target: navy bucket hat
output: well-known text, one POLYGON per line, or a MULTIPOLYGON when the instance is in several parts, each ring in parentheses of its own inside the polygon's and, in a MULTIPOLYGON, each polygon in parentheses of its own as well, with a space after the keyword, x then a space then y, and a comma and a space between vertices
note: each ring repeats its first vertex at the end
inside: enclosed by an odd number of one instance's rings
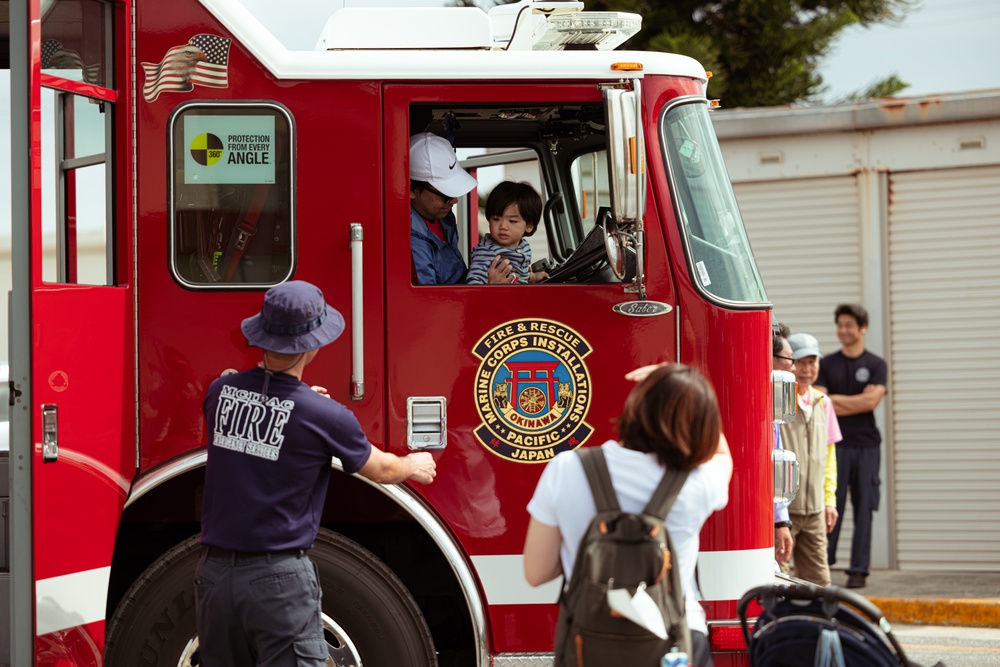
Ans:
POLYGON ((343 316, 325 302, 322 291, 316 286, 304 281, 291 281, 273 287, 266 292, 260 313, 243 320, 241 329, 249 341, 264 350, 278 353, 295 354, 307 352, 322 347, 336 340, 342 333, 345 325, 343 316))

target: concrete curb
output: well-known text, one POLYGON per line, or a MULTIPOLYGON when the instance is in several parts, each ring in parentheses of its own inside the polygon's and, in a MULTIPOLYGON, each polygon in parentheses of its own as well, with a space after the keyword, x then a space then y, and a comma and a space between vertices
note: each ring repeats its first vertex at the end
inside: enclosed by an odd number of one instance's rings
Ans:
POLYGON ((1000 628, 1000 600, 929 598, 899 598, 869 597, 868 599, 879 608, 890 623, 954 626, 983 627, 993 627, 1000 628))

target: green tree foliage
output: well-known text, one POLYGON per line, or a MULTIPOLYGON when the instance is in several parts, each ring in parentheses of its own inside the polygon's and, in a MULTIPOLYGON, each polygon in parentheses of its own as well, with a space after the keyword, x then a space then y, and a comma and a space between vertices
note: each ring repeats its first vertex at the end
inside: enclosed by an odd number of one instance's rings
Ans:
POLYGON ((891 97, 909 86, 909 84, 901 80, 895 72, 882 79, 873 81, 869 86, 860 91, 849 94, 844 101, 856 101, 868 99, 891 97))
MULTIPOLYGON (((821 60, 829 52, 832 42, 844 28, 853 25, 868 26, 901 20, 914 0, 672 0, 598 0, 587 2, 587 9, 637 12, 643 16, 643 30, 626 44, 624 48, 676 52, 696 58, 714 75, 709 87, 712 97, 721 97, 726 107, 774 106, 816 100, 825 90, 818 70, 821 60)), ((894 94, 908 85, 892 75, 849 97, 858 100, 873 95, 894 94)))

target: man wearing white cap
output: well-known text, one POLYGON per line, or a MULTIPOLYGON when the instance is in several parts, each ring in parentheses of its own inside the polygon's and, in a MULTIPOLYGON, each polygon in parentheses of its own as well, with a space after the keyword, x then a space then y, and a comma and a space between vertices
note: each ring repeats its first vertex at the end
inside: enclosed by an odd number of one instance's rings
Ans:
MULTIPOLYGON (((837 463, 835 444, 841 440, 841 434, 832 402, 825 394, 812 387, 819 370, 820 351, 817 339, 806 333, 795 333, 788 337, 798 388, 798 409, 794 421, 781 425, 781 437, 784 448, 795 453, 800 466, 800 488, 788 507, 793 542, 792 557, 796 576, 821 586, 829 585, 831 580, 827 557, 827 535, 833 528, 837 520, 836 498, 837 463)), ((787 563, 781 565, 784 572, 791 572, 787 563)))
MULTIPOLYGON (((428 285, 453 284, 464 283, 467 267, 459 247, 456 220, 452 208, 458 198, 469 193, 478 182, 460 166, 454 149, 446 139, 430 132, 424 132, 411 136, 410 144, 411 249, 416 283, 428 285)), ((497 256, 491 265, 489 273, 489 284, 506 284, 513 280, 512 268, 508 261, 497 256)))
POLYGON ((344 330, 344 317, 326 303, 321 290, 307 282, 291 281, 269 289, 260 312, 242 322, 243 335, 263 352, 259 366, 215 379, 203 400, 208 437, 200 539, 203 549, 195 575, 195 604, 201 664, 211 667, 266 665, 277 667, 324 667, 329 656, 321 616, 321 594, 315 566, 307 555, 317 534, 331 474, 331 457, 338 457, 346 473, 357 473, 378 483, 431 482, 436 474, 435 460, 425 451, 398 457, 372 446, 352 412, 326 395, 321 387, 311 388, 301 380, 304 367, 314 359, 320 348, 336 340, 344 330))

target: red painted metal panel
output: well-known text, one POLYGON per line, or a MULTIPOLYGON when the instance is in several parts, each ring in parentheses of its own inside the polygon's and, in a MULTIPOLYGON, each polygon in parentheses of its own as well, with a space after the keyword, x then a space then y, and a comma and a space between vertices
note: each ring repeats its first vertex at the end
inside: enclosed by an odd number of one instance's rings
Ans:
MULTIPOLYGON (((165 92, 153 101, 137 96, 137 151, 142 157, 138 177, 139 353, 140 400, 145 407, 140 416, 140 467, 141 471, 206 443, 200 404, 208 384, 227 368, 242 370, 258 362, 260 352, 248 346, 239 328, 242 319, 259 312, 263 291, 232 290, 195 292, 182 288, 171 276, 168 264, 167 176, 168 120, 177 105, 190 100, 278 100, 288 108, 294 120, 296 143, 297 267, 293 277, 318 284, 330 304, 351 319, 349 225, 355 222, 364 225, 366 397, 358 403, 350 400, 351 329, 319 355, 306 371, 305 381, 326 386, 333 398, 349 406, 357 415, 373 443, 384 442, 383 406, 383 305, 381 144, 379 86, 370 82, 275 82, 235 40, 229 51, 229 87, 220 88, 197 87, 191 92, 165 92)), ((167 50, 201 33, 228 35, 201 7, 145 3, 139 16, 138 62, 160 62, 167 50)))
MULTIPOLYGON (((770 305, 751 310, 735 310, 709 302, 697 289, 687 268, 680 225, 672 204, 660 205, 670 258, 675 267, 680 308, 684 318, 681 328, 681 361, 697 366, 714 385, 723 415, 723 425, 734 456, 734 473, 727 507, 710 518, 702 532, 701 551, 725 551, 773 548, 773 515, 771 503, 771 474, 770 451, 773 446, 770 411, 770 305)), ((647 106, 647 135, 651 154, 662 155, 657 125, 664 106, 680 94, 701 95, 701 85, 680 85, 668 79, 649 77, 644 81, 647 106)), ((670 192, 664 159, 648 159, 653 196, 659 200, 670 192)), ((735 619, 735 601, 706 603, 708 619, 735 619)))
POLYGON ((134 401, 130 293, 122 288, 51 285, 36 288, 34 303, 34 393, 36 416, 34 469, 35 537, 35 575, 38 580, 110 565, 118 519, 134 473, 134 401), (41 405, 58 406, 59 457, 56 462, 42 463, 41 405))
MULTIPOLYGON (((469 554, 521 554, 528 518, 526 508, 543 465, 512 460, 482 443, 475 434, 484 422, 477 408, 477 382, 480 377, 480 361, 474 351, 481 338, 505 323, 524 324, 530 337, 532 323, 548 321, 585 341, 591 350, 580 362, 590 373, 590 399, 585 422, 594 430, 583 444, 596 445, 613 436, 612 419, 617 416, 630 386, 622 376, 636 366, 674 358, 675 314, 651 318, 631 318, 611 312, 613 304, 636 299, 624 293, 622 285, 555 285, 531 287, 413 286, 410 280, 408 242, 386 245, 388 436, 391 452, 404 453, 407 396, 445 396, 448 400, 448 448, 436 456, 440 472, 434 485, 417 489, 446 521, 469 554)), ((391 147, 406 146, 409 103, 431 101, 467 102, 505 100, 513 104, 552 100, 600 101, 600 93, 594 84, 565 85, 533 84, 486 87, 457 85, 391 86, 386 91, 386 224, 403 226, 409 215, 405 153, 391 147)), ((551 650, 554 610, 552 605, 490 607, 494 652, 551 650)), ((648 298, 672 304, 676 300, 655 206, 649 206, 648 298)))
MULTIPOLYGON (((111 566, 118 522, 134 470, 135 414, 130 291, 123 288, 50 285, 37 288, 34 297, 34 354, 33 374, 35 422, 33 465, 34 541, 34 570, 36 581, 111 566), (58 461, 42 462, 41 408, 45 405, 58 406, 58 461)), ((36 643, 36 664, 100 665, 104 639, 104 619, 38 636, 36 643)), ((80 593, 61 589, 59 599, 44 602, 55 606, 46 613, 80 618, 72 603, 80 601, 80 593)))

